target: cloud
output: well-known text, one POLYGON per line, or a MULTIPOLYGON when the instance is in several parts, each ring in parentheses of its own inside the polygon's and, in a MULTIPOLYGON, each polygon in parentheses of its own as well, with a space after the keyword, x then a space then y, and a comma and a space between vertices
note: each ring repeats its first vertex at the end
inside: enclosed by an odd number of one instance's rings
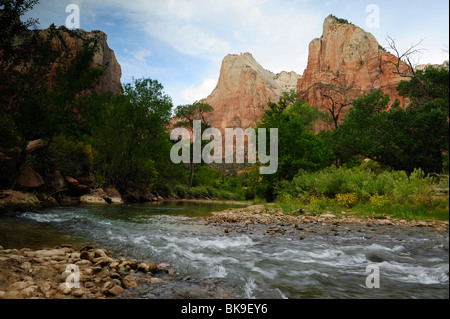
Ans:
POLYGON ((126 48, 125 47, 124 52, 125 52, 132 55, 134 58, 136 60, 140 62, 145 62, 148 57, 152 56, 152 52, 150 50, 142 48, 138 50, 134 51, 130 51, 126 48))
POLYGON ((185 104, 190 104, 196 101, 198 101, 207 97, 214 89, 217 83, 217 79, 215 78, 210 78, 206 79, 198 86, 197 87, 192 84, 181 92, 181 96, 185 104))

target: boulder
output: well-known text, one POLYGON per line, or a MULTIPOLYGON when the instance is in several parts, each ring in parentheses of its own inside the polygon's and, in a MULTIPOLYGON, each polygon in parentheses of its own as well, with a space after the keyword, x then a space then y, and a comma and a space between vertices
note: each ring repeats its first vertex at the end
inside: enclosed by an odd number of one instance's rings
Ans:
POLYGON ((0 193, 0 213, 4 212, 19 211, 37 211, 41 206, 40 202, 36 195, 29 193, 24 193, 16 191, 11 190, 7 190, 0 193))
POLYGON ((107 291, 113 296, 118 296, 125 292, 125 290, 121 287, 118 285, 116 285, 107 291))
POLYGON ((132 277, 128 276, 124 276, 122 279, 122 283, 125 288, 128 289, 138 289, 139 287, 139 286, 135 280, 132 277))
POLYGON ((44 185, 44 181, 40 175, 36 172, 29 166, 25 165, 21 167, 19 176, 16 180, 17 186, 21 187, 22 188, 37 188, 43 185, 44 185))
POLYGON ((81 197, 80 198, 80 204, 87 205, 106 205, 107 203, 103 197, 92 195, 85 195, 81 197))
POLYGON ((39 140, 35 140, 28 142, 26 149, 26 153, 30 154, 31 153, 35 152, 35 151, 43 148, 46 147, 46 143, 41 139, 37 139, 39 140))

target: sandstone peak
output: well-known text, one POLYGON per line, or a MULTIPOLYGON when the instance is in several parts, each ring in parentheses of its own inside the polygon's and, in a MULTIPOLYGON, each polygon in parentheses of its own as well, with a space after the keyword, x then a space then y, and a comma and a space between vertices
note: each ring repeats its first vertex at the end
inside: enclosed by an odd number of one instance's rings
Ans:
POLYGON ((269 101, 276 102, 282 96, 283 92, 291 89, 295 89, 299 76, 294 72, 282 72, 279 74, 275 74, 263 68, 254 58, 249 52, 238 54, 229 54, 223 59, 219 78, 217 85, 211 94, 201 102, 209 104, 215 109, 209 117, 210 126, 218 128, 223 132, 225 128, 240 127, 244 129, 250 127, 255 127, 256 123, 266 109, 269 101))
MULTIPOLYGON (((303 76, 299 79, 297 87, 300 97, 308 101, 310 105, 328 113, 333 102, 343 105, 349 105, 353 99, 378 89, 390 95, 392 101, 396 99, 401 100, 397 93, 396 88, 400 81, 406 80, 395 73, 395 64, 397 58, 383 49, 373 35, 343 19, 339 19, 330 14, 325 20, 323 26, 323 33, 321 37, 310 42, 308 64, 303 76)), ((331 129, 330 125, 323 123, 316 129, 331 129)), ((342 110, 339 120, 342 120, 348 110, 348 106, 342 110)), ((402 64, 402 68, 407 66, 402 64)))

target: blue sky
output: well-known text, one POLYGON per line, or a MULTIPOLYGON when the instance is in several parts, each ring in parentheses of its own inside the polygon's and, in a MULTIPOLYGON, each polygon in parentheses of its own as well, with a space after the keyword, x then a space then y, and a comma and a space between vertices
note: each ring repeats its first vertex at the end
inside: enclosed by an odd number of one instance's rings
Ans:
POLYGON ((122 83, 132 82, 132 78, 146 77, 158 80, 172 98, 174 105, 188 104, 205 97, 213 90, 217 82, 223 57, 230 53, 236 54, 250 52, 263 67, 273 72, 292 71, 302 74, 307 65, 309 41, 322 35, 323 20, 331 13, 338 17, 346 19, 373 34, 381 44, 386 47, 386 35, 396 39, 399 49, 405 49, 423 39, 421 47, 426 49, 417 59, 418 64, 441 63, 448 58, 449 34, 449 2, 445 0, 420 1, 416 0, 319 0, 121 0, 105 0, 101 1, 83 0, 42 0, 29 15, 40 20, 39 28, 46 28, 52 23, 58 26, 66 24, 66 5, 77 4, 80 10, 80 28, 88 31, 100 30, 108 34, 108 45, 115 51, 116 57, 122 68, 122 83), (366 23, 375 11, 366 11, 369 5, 375 5, 379 10, 379 27, 366 23))

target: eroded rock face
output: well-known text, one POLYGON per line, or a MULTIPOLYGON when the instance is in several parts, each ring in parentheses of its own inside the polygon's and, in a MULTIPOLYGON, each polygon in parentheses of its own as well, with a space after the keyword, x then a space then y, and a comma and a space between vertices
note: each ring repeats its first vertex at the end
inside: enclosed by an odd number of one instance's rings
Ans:
POLYGON ((288 91, 294 88, 299 76, 294 72, 283 72, 279 74, 275 74, 263 68, 253 57, 250 53, 244 53, 239 55, 233 54, 227 55, 224 59, 222 63, 220 75, 217 86, 209 96, 200 102, 209 104, 215 109, 209 117, 209 123, 212 127, 219 128, 223 133, 225 128, 232 128, 239 127, 245 129, 249 127, 255 127, 256 123, 267 108, 268 101, 277 102, 283 91, 288 91))
MULTIPOLYGON (((89 41, 96 40, 98 44, 98 49, 95 54, 93 63, 95 65, 107 66, 104 74, 93 90, 97 93, 101 93, 110 92, 117 93, 121 92, 121 68, 115 56, 114 51, 110 49, 107 43, 107 36, 104 32, 96 31, 87 32, 81 29, 73 30, 69 30, 63 26, 62 26, 55 30, 47 29, 37 31, 42 38, 47 40, 50 36, 51 45, 53 50, 61 53, 62 56, 68 53, 74 56, 82 50, 83 44, 89 41)), ((58 66, 56 62, 49 67, 50 72, 49 76, 50 80, 54 75, 58 66)))
MULTIPOLYGON (((406 107, 406 101, 398 95, 396 88, 401 81, 406 79, 395 73, 397 58, 383 49, 373 35, 354 25, 347 23, 341 23, 331 15, 325 19, 323 26, 323 33, 321 37, 313 40, 309 46, 309 55, 307 67, 303 75, 298 81, 297 89, 300 97, 308 101, 310 105, 316 107, 322 111, 328 112, 327 108, 330 108, 331 99, 323 96, 328 95, 337 103, 348 104, 354 99, 379 89, 390 96, 392 102, 399 98, 402 107, 406 107)), ((317 129, 330 129, 333 125, 323 122, 317 129)), ((349 107, 345 107, 341 115, 340 120, 344 119, 349 107)), ((402 63, 401 67, 405 72, 408 67, 402 63)))

